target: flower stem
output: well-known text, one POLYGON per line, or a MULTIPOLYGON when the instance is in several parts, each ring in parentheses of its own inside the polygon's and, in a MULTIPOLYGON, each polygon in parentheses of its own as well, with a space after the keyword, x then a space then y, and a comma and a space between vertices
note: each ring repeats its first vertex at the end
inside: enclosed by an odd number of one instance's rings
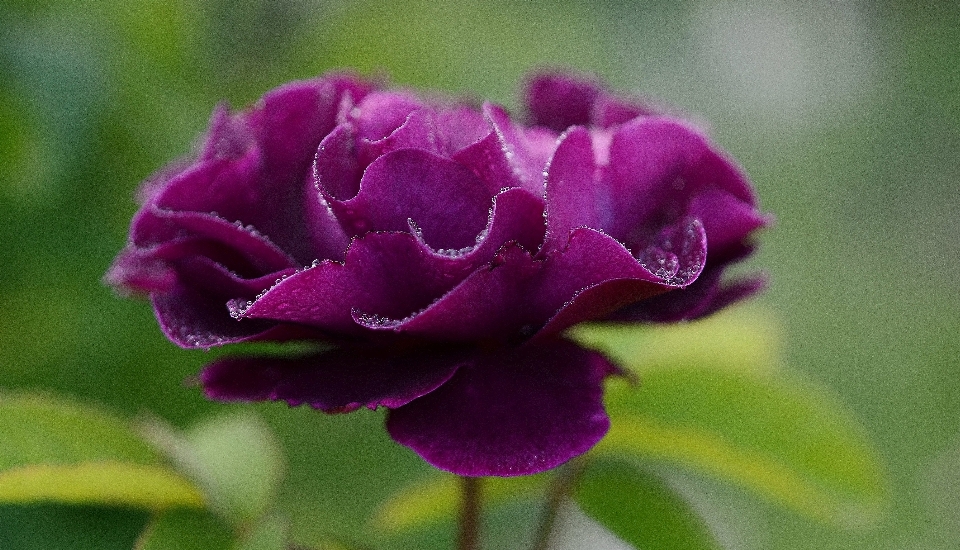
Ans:
POLYGON ((479 550, 480 511, 481 507, 481 478, 461 476, 460 481, 462 499, 459 520, 459 528, 457 550, 479 550))
POLYGON ((545 506, 531 550, 547 550, 560 506, 571 493, 576 483, 586 466, 586 461, 581 459, 575 459, 559 469, 549 489, 545 506))

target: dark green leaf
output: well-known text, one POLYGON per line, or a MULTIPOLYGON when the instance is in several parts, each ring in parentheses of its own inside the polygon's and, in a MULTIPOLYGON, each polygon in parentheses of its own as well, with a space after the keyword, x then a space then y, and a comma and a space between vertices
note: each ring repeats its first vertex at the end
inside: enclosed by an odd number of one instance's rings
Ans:
POLYGON ((622 461, 600 460, 591 463, 583 473, 574 494, 574 499, 583 511, 625 541, 640 549, 675 550, 716 550, 720 548, 707 526, 697 515, 687 502, 661 480, 637 467, 622 461))

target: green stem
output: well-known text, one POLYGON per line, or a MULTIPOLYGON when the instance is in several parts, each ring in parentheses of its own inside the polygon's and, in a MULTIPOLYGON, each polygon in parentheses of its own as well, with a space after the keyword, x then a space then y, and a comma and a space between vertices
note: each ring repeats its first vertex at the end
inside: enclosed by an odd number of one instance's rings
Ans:
POLYGON ((560 506, 569 496, 586 465, 586 460, 577 458, 564 465, 558 470, 548 491, 546 503, 531 550, 547 550, 560 506))
POLYGON ((481 505, 481 478, 461 476, 460 479, 462 499, 459 520, 459 528, 457 550, 479 550, 480 513, 481 505))

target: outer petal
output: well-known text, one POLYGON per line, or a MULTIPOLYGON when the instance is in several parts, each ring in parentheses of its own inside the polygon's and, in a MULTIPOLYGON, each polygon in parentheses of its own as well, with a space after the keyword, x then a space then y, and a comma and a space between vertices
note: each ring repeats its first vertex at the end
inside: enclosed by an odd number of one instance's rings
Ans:
POLYGON ((533 76, 527 84, 524 99, 533 124, 545 126, 559 132, 565 131, 568 127, 576 125, 605 128, 624 123, 638 116, 649 115, 655 112, 650 107, 635 101, 618 97, 609 93, 595 80, 563 73, 541 73, 533 76))
POLYGON ((525 103, 530 114, 533 124, 545 126, 559 133, 574 125, 586 125, 590 123, 594 102, 601 93, 598 84, 591 80, 575 78, 563 73, 540 73, 530 79, 525 91, 525 103))
POLYGON ((702 220, 710 240, 710 262, 725 262, 738 254, 744 245, 744 240, 754 231, 771 223, 772 218, 761 214, 752 203, 744 202, 724 191, 713 189, 699 194, 691 200, 689 214, 702 220))
POLYGON ((453 376, 460 364, 460 355, 438 351, 405 352, 401 350, 347 347, 304 357, 227 357, 214 362, 204 369, 201 378, 207 396, 213 399, 228 401, 284 400, 293 407, 305 403, 329 413, 350 411, 363 406, 373 409, 379 406, 399 407, 434 390, 453 376))
POLYGON ((310 80, 289 83, 268 92, 248 115, 252 127, 256 133, 258 142, 264 153, 267 172, 282 181, 300 183, 303 174, 309 167, 321 139, 335 127, 337 113, 343 97, 348 94, 353 101, 360 101, 370 91, 370 85, 344 73, 310 80))
POLYGON ((191 348, 200 347, 204 348, 253 339, 270 339, 266 333, 274 327, 275 323, 259 321, 239 324, 229 313, 226 303, 235 299, 250 299, 280 279, 293 273, 292 268, 252 279, 244 279, 227 270, 221 265, 204 256, 193 256, 170 262, 179 281, 168 290, 152 294, 155 312, 162 329, 169 338, 182 347, 191 348))
POLYGON ((269 273, 297 265, 296 261, 275 245, 265 236, 254 228, 229 222, 213 214, 145 208, 138 214, 133 223, 133 245, 143 249, 167 242, 190 238, 198 238, 217 242, 234 252, 231 255, 244 261, 226 265, 230 268, 239 271, 245 271, 248 267, 255 271, 249 275, 257 275, 269 273))
POLYGON ((435 391, 390 412, 386 427, 394 440, 411 448, 432 465, 459 475, 474 476, 512 476, 532 474, 553 468, 589 450, 608 430, 609 422, 602 405, 602 379, 615 370, 602 356, 564 341, 556 341, 549 344, 507 349, 489 354, 479 353, 463 361, 455 376, 435 391))
POLYGON ((645 232, 654 231, 690 213, 689 206, 692 199, 702 193, 715 190, 730 194, 736 199, 751 206, 755 204, 753 192, 740 169, 726 159, 698 132, 681 122, 666 118, 639 118, 625 125, 615 132, 610 147, 610 178, 611 192, 622 199, 615 204, 613 222, 605 229, 618 239, 630 245, 642 239, 645 232))
POLYGON ((657 296, 623 308, 609 316, 607 320, 621 322, 645 322, 668 323, 698 319, 714 313, 731 304, 749 297, 763 290, 766 285, 766 277, 762 275, 754 275, 724 283, 721 280, 726 263, 705 271, 695 283, 684 289, 657 296))
POLYGON ((703 271, 707 255, 706 236, 702 226, 697 220, 688 220, 674 226, 664 229, 658 239, 648 245, 637 260, 621 245, 607 236, 587 228, 573 230, 566 250, 547 259, 537 307, 548 315, 549 319, 535 337, 539 339, 548 338, 577 323, 601 318, 631 303, 642 303, 666 292, 684 288, 694 283, 703 271))

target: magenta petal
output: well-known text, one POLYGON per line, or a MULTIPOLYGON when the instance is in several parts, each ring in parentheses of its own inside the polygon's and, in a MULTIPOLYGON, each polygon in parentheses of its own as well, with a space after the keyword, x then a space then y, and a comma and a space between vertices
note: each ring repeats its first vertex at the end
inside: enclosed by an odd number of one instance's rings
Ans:
POLYGON ((508 243, 491 264, 480 268, 447 293, 424 309, 405 318, 401 316, 388 317, 364 324, 372 329, 391 330, 446 341, 459 342, 501 340, 509 339, 526 332, 532 334, 539 325, 541 318, 531 304, 530 291, 541 268, 541 262, 534 261, 530 255, 515 245, 508 243))
POLYGON ((123 294, 146 296, 153 292, 167 292, 176 284, 177 278, 175 271, 167 262, 154 256, 151 251, 129 245, 120 252, 104 277, 104 282, 123 294))
POLYGON ((718 152, 703 135, 684 123, 668 118, 652 117, 637 119, 621 127, 614 133, 610 147, 610 185, 614 194, 624 200, 616 202, 612 217, 615 221, 606 228, 611 235, 631 245, 643 238, 643 232, 661 227, 687 215, 694 215, 689 211, 691 199, 713 189, 731 194, 739 200, 752 205, 755 201, 747 180, 739 169, 718 152))
POLYGON ((411 112, 424 106, 420 100, 411 94, 400 92, 372 92, 360 101, 348 116, 355 124, 358 129, 360 138, 370 141, 375 141, 383 139, 392 133, 403 124, 411 112))
POLYGON ((354 334, 363 330, 354 321, 354 317, 383 318, 403 318, 429 305, 437 296, 441 296, 465 277, 471 268, 470 264, 438 256, 423 248, 412 235, 405 233, 373 233, 353 242, 343 264, 327 261, 290 276, 271 288, 249 304, 235 304, 234 313, 240 319, 265 319, 306 324, 327 331, 354 334))
POLYGON ((154 198, 156 206, 164 210, 200 212, 205 213, 216 212, 218 216, 232 222, 237 220, 254 221, 256 210, 253 206, 263 199, 263 190, 259 188, 260 182, 261 156, 258 148, 250 148, 242 156, 228 159, 215 159, 200 163, 193 168, 170 180, 161 193, 154 198))
POLYGON ((553 468, 589 450, 604 436, 610 425, 602 403, 602 379, 615 370, 602 356, 564 341, 555 341, 548 344, 507 349, 489 354, 477 354, 463 361, 454 377, 435 391, 389 412, 387 429, 394 440, 409 447, 435 467, 463 476, 513 476, 533 474, 553 468))
POLYGON ((330 201, 345 201, 354 198, 360 189, 360 180, 365 166, 360 164, 357 158, 356 135, 356 129, 351 123, 343 123, 338 126, 322 140, 316 152, 312 173, 315 181, 316 188, 330 201))
POLYGON ((336 123, 336 115, 344 95, 349 94, 354 101, 359 101, 369 90, 369 85, 347 75, 334 75, 307 81, 292 82, 275 89, 263 96, 249 115, 251 125, 257 132, 258 142, 264 151, 267 171, 272 179, 300 182, 304 171, 308 169, 322 137, 331 131, 336 123))
POLYGON ((350 237, 345 233, 323 194, 316 187, 313 174, 307 176, 303 186, 307 231, 315 255, 314 260, 327 260, 342 261, 350 242, 350 237))
POLYGON ((424 150, 436 154, 442 153, 443 148, 441 144, 434 111, 427 109, 417 109, 409 114, 402 125, 384 138, 373 141, 361 139, 358 154, 359 161, 362 166, 368 165, 381 156, 392 151, 407 148, 424 150))
POLYGON ((594 126, 602 128, 609 128, 615 125, 623 124, 639 116, 650 116, 656 114, 656 109, 638 102, 623 99, 603 91, 594 104, 591 119, 594 126))
POLYGON ((437 115, 437 124, 443 150, 447 156, 452 156, 459 151, 481 140, 490 133, 490 126, 481 113, 471 106, 463 105, 455 105, 440 110, 437 115))
POLYGON ((475 246, 457 250, 445 249, 435 250, 422 240, 422 235, 415 231, 415 236, 427 250, 446 260, 470 265, 470 271, 489 261, 502 246, 509 242, 516 243, 526 250, 533 251, 538 250, 543 242, 545 232, 542 200, 519 188, 510 188, 494 197, 489 221, 487 226, 479 236, 475 246))
POLYGON ((589 227, 604 230, 612 214, 613 204, 620 199, 606 186, 598 184, 592 142, 589 132, 581 127, 575 127, 562 136, 547 168, 546 189, 547 234, 544 251, 552 251, 565 245, 571 230, 580 227, 589 227))
POLYGON ((636 259, 620 244, 611 238, 591 229, 582 228, 572 231, 567 247, 561 252, 550 256, 546 262, 538 296, 538 310, 545 312, 550 319, 537 335, 537 339, 548 338, 577 323, 603 317, 631 303, 645 301, 665 292, 691 285, 700 275, 704 268, 707 252, 705 231, 697 220, 689 220, 667 229, 636 259))
POLYGON ((261 273, 268 273, 297 265, 296 261, 275 245, 264 235, 254 228, 229 222, 213 214, 183 211, 173 211, 154 208, 145 208, 135 218, 131 232, 134 245, 143 248, 150 247, 171 240, 178 240, 191 237, 216 241, 231 249, 244 258, 247 265, 252 265, 261 273))
POLYGON ((721 266, 705 271, 695 283, 684 289, 671 292, 625 307, 609 316, 607 320, 621 322, 645 322, 666 323, 693 320, 712 314, 731 304, 749 297, 761 291, 766 285, 766 278, 760 274, 722 283, 721 279, 725 266, 721 266))
POLYGON ((723 262, 739 251, 747 237, 754 231, 770 223, 770 217, 762 215, 753 204, 741 201, 729 193, 718 190, 709 190, 694 197, 690 204, 689 214, 702 220, 710 241, 710 262, 723 262))
POLYGON ((292 406, 306 404, 329 413, 346 412, 362 407, 374 409, 379 406, 394 408, 402 406, 434 390, 453 376, 459 366, 458 355, 426 351, 411 352, 348 347, 304 357, 226 357, 208 365, 200 376, 207 397, 224 401, 284 400, 292 406))
POLYGON ((574 125, 590 125, 594 103, 600 92, 598 84, 592 80, 577 78, 561 73, 543 73, 534 76, 526 86, 525 101, 533 123, 561 132, 574 125))
POLYGON ((556 134, 542 129, 526 129, 515 125, 502 107, 485 103, 483 112, 488 128, 492 130, 482 139, 460 150, 452 156, 454 160, 470 168, 488 187, 493 192, 506 188, 521 187, 538 197, 543 195, 543 171, 556 143, 556 134))
POLYGON ((458 249, 475 245, 477 237, 486 225, 492 197, 482 182, 466 168, 450 160, 422 150, 402 149, 382 156, 368 166, 361 181, 360 191, 355 198, 343 202, 333 201, 331 206, 344 227, 355 235, 371 231, 409 231, 411 221, 421 230, 423 239, 433 247, 458 249))

